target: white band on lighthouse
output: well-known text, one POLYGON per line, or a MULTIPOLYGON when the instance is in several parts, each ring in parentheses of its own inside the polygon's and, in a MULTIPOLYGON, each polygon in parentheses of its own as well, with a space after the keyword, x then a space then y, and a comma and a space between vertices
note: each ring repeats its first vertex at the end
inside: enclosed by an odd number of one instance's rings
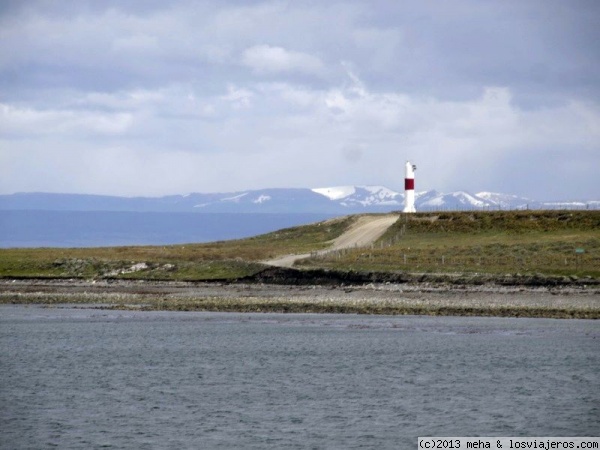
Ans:
POLYGON ((416 213, 415 205, 414 184, 414 171, 416 170, 416 166, 407 161, 405 167, 405 204, 403 212, 406 213, 416 213))

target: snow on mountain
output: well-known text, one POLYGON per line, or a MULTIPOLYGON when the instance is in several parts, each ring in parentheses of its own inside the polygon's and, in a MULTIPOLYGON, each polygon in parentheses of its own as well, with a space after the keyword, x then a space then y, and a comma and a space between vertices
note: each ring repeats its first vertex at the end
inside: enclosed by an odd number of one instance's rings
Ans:
POLYGON ((242 198, 248 195, 248 193, 246 192, 241 194, 240 194, 229 197, 227 197, 220 200, 223 201, 239 203, 242 198))
POLYGON ((600 209, 600 201, 596 201, 582 202, 575 201, 571 202, 537 202, 535 206, 539 205, 538 207, 545 209, 600 209))
POLYGON ((403 195, 389 189, 383 186, 336 186, 338 187, 320 188, 312 189, 313 192, 323 195, 333 201, 340 201, 341 206, 351 207, 355 207, 359 205, 363 207, 374 206, 381 206, 385 205, 396 206, 402 203, 403 195))
POLYGON ((463 191, 459 191, 448 193, 443 193, 433 190, 432 191, 420 192, 415 195, 417 210, 452 209, 481 209, 490 206, 490 203, 484 199, 474 194, 463 191))
POLYGON ((535 208, 540 206, 539 202, 535 202, 529 199, 509 194, 486 192, 481 192, 474 194, 464 191, 459 191, 447 193, 443 193, 434 190, 416 193, 416 205, 417 211, 450 210, 467 210, 472 209, 477 210, 520 209, 535 208))
MULTIPOLYGON (((185 212, 220 213, 275 213, 279 214, 300 213, 349 214, 355 213, 401 211, 405 195, 383 186, 364 186, 340 186, 309 189, 305 188, 288 189, 284 188, 253 190, 224 193, 194 193, 185 195, 174 195, 156 198, 142 197, 131 198, 72 194, 23 193, 0 196, 0 210, 109 211, 185 212)), ((486 192, 472 193, 461 191, 446 193, 433 190, 415 192, 416 211, 492 210, 527 209, 600 209, 600 201, 541 202, 509 194, 486 192)))
POLYGON ((310 189, 314 192, 324 196, 332 200, 337 200, 342 199, 351 195, 355 193, 355 186, 336 186, 338 187, 318 188, 310 189))
POLYGON ((477 197, 486 201, 491 205, 496 206, 502 209, 523 209, 534 203, 532 200, 514 195, 489 192, 480 192, 474 195, 478 196, 477 197))
POLYGON ((481 208, 487 206, 487 202, 475 196, 463 191, 458 191, 460 192, 455 192, 451 194, 457 202, 461 204, 461 205, 465 205, 477 207, 481 208))
POLYGON ((404 195, 397 192, 391 190, 383 186, 361 186, 361 188, 370 193, 367 202, 377 203, 382 204, 401 204, 404 200, 404 195))
POLYGON ((357 186, 353 194, 344 198, 340 203, 344 206, 349 207, 354 207, 359 205, 363 207, 382 206, 399 206, 402 202, 403 196, 398 193, 381 186, 357 186))
POLYGON ((427 201, 436 197, 440 195, 439 191, 433 190, 429 190, 431 191, 415 191, 415 200, 421 201, 422 202, 427 201))
POLYGON ((251 201, 256 204, 260 204, 265 202, 271 200, 271 197, 268 195, 260 195, 255 199, 251 201))
POLYGON ((202 197, 202 203, 196 204, 196 211, 200 212, 253 213, 280 213, 331 212, 333 206, 330 199, 309 189, 296 189, 274 188, 231 193, 213 194, 210 198, 206 198, 206 194, 194 194, 202 197))
MULTIPOLYGON (((463 191, 444 193, 433 190, 431 191, 422 191, 415 193, 416 204, 417 210, 436 210, 453 209, 457 210, 470 209, 481 209, 492 208, 509 209, 522 206, 527 204, 527 200, 518 197, 505 194, 497 194, 491 193, 473 194, 463 191)), ((404 201, 404 194, 392 190, 383 186, 341 186, 335 187, 313 189, 313 191, 325 196, 333 201, 337 201, 340 205, 350 208, 389 207, 393 209, 401 209, 404 201)))

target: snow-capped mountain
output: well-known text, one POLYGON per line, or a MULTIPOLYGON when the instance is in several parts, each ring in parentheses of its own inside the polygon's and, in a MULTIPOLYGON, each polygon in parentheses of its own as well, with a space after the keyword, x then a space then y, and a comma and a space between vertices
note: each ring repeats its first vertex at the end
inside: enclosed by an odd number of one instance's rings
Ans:
POLYGON ((349 207, 365 207, 378 205, 379 206, 399 206, 403 201, 404 195, 389 189, 383 186, 340 186, 342 187, 318 188, 312 189, 313 192, 323 195, 333 201, 339 201, 342 206, 349 207))
POLYGON ((488 192, 484 192, 473 194, 463 191, 459 191, 448 193, 441 193, 432 189, 432 191, 420 192, 416 193, 416 203, 417 209, 422 211, 435 210, 463 210, 478 209, 482 210, 493 209, 525 209, 530 206, 534 207, 534 202, 528 199, 512 195, 488 192))
POLYGON ((501 209, 526 209, 531 204, 532 206, 535 202, 533 200, 508 194, 504 194, 488 192, 481 192, 476 194, 477 198, 487 201, 488 203, 501 209))
POLYGON ((449 193, 442 193, 435 191, 429 191, 416 193, 415 197, 415 201, 417 208, 429 210, 453 208, 458 209, 482 209, 490 206, 489 202, 481 198, 476 195, 461 191, 449 193))
MULTIPOLYGON (((333 187, 285 189, 286 188, 253 190, 225 193, 196 193, 185 195, 174 195, 154 198, 146 197, 123 197, 69 194, 23 193, 8 195, 0 195, 0 210, 106 211, 176 212, 233 213, 306 213, 349 214, 354 213, 399 211, 403 209, 404 195, 383 186, 335 186, 333 187)), ((417 211, 489 210, 510 209, 600 209, 600 200, 570 202, 542 202, 514 195, 488 192, 470 193, 463 191, 444 193, 433 190, 414 193, 417 211)))

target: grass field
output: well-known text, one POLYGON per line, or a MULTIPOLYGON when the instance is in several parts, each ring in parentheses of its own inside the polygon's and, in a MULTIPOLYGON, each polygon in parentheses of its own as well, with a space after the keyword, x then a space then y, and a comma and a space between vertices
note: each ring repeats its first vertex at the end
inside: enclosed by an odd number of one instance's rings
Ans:
POLYGON ((343 217, 309 225, 290 228, 242 240, 221 241, 212 243, 163 246, 136 246, 92 248, 46 248, 24 249, 0 249, 0 277, 40 277, 89 278, 106 277, 169 280, 203 280, 236 278, 251 275, 265 267, 257 262, 285 254, 310 252, 326 248, 331 240, 343 233, 356 217, 343 217))
MULTIPOLYGON (((301 261, 299 267, 333 268, 343 270, 480 273, 536 273, 600 278, 600 211, 499 211, 485 212, 424 213, 403 215, 373 247, 341 250, 301 261), (583 253, 576 253, 576 249, 583 249, 583 253)), ((97 278, 106 277, 169 280, 193 280, 232 279, 254 274, 265 267, 258 262, 281 255, 308 253, 327 248, 331 240, 342 234, 358 217, 350 216, 315 224, 291 228, 247 239, 201 244, 70 249, 57 248, 0 250, 0 277, 60 277, 97 278)))
POLYGON ((481 212, 425 213, 402 216, 375 245, 369 248, 349 249, 302 261, 304 267, 346 268, 356 270, 386 271, 509 273, 536 273, 600 277, 600 211, 505 211, 501 212, 481 212))

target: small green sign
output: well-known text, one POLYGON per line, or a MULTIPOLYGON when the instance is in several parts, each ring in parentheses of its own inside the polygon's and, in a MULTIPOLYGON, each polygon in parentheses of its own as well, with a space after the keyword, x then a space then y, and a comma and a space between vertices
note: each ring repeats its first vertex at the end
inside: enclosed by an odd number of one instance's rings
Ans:
POLYGON ((576 248, 575 251, 575 253, 580 254, 586 253, 584 252, 586 251, 582 248, 576 248))

